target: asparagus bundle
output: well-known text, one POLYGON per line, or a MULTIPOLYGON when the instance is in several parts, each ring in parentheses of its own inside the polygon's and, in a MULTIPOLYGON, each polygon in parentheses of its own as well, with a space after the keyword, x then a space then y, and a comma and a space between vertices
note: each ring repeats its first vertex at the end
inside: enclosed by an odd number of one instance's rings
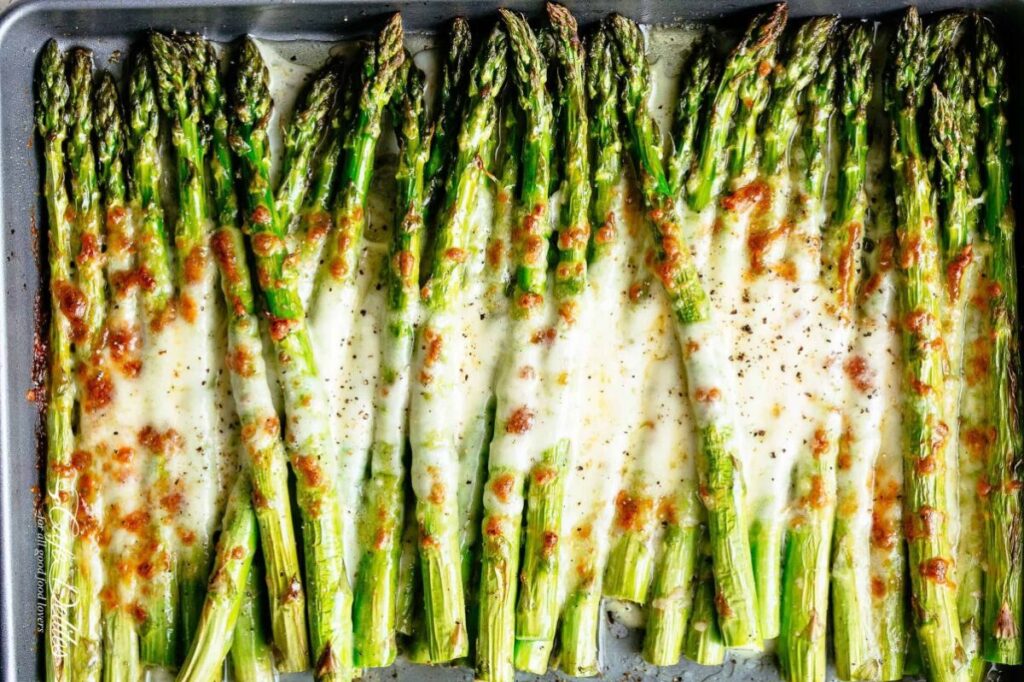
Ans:
POLYGON ((64 56, 52 39, 44 46, 38 77, 38 102, 36 112, 36 126, 43 141, 45 166, 44 189, 49 227, 48 240, 49 289, 51 312, 49 339, 49 392, 46 417, 47 449, 46 525, 44 530, 47 601, 44 635, 46 682, 61 682, 73 679, 71 656, 75 644, 74 621, 76 594, 74 562, 76 471, 72 463, 75 444, 74 417, 76 390, 73 374, 72 342, 80 309, 80 292, 73 286, 72 221, 68 212, 69 200, 65 182, 68 160, 63 147, 69 132, 69 91, 64 56))
POLYGON ((1009 192, 1010 160, 1007 136, 1005 61, 995 41, 993 28, 987 21, 979 21, 977 27, 977 101, 982 123, 980 133, 985 184, 984 233, 992 249, 986 272, 991 297, 989 308, 994 333, 991 360, 992 417, 995 421, 995 437, 986 468, 986 553, 988 573, 985 577, 984 608, 982 619, 982 654, 986 660, 999 663, 1020 664, 1024 658, 1021 629, 1022 608, 1021 515, 1019 451, 1021 440, 1019 418, 1015 403, 1019 398, 1016 386, 1018 368, 1016 336, 1012 333, 1016 324, 1017 281, 1013 235, 1015 223, 1009 192))
MULTIPOLYGON (((137 242, 140 272, 145 274, 147 284, 142 290, 146 362, 156 366, 157 375, 165 376, 173 369, 160 360, 164 333, 170 333, 170 323, 175 315, 175 286, 173 281, 171 252, 165 226, 161 194, 163 168, 159 148, 160 125, 155 82, 152 76, 149 50, 137 50, 130 66, 127 103, 129 164, 131 181, 129 185, 130 203, 138 234, 137 242)), ((164 514, 154 514, 147 541, 151 546, 151 558, 141 588, 140 656, 144 664, 161 667, 174 667, 179 659, 180 613, 178 609, 178 567, 175 560, 175 530, 164 514)), ((173 453, 162 445, 161 439, 147 439, 150 463, 145 483, 147 504, 156 505, 172 484, 168 458, 173 453)))
MULTIPOLYGON (((262 680, 314 664, 318 679, 351 679, 360 668, 391 665, 408 633, 410 658, 434 664, 473 657, 481 680, 511 680, 517 668, 543 674, 552 660, 570 675, 597 675, 601 592, 645 605, 644 659, 672 666, 682 653, 702 664, 719 664, 727 647, 755 648, 777 634, 782 675, 791 680, 823 680, 830 623, 840 678, 897 680, 920 664, 930 680, 982 679, 988 664, 1021 662, 1019 426, 1016 411, 1016 284, 1004 57, 984 19, 954 52, 961 14, 924 25, 910 9, 894 40, 882 105, 892 127, 890 144, 895 231, 868 159, 872 32, 868 26, 811 18, 780 43, 786 6, 758 15, 719 71, 709 41, 698 44, 686 66, 667 158, 649 100, 653 78, 639 26, 617 15, 597 30, 584 54, 573 17, 561 6, 548 5, 551 26, 535 34, 521 15, 507 12, 473 60, 467 23, 455 21, 433 126, 426 116, 427 80, 404 50, 397 15, 362 56, 343 89, 337 60, 316 74, 285 130, 280 183, 271 181, 269 74, 254 41, 243 42, 231 108, 226 109, 216 49, 199 37, 153 34, 129 63, 124 116, 113 77, 94 74, 88 52, 43 48, 36 125, 43 140, 51 302, 45 554, 48 595, 44 643, 47 680, 137 680, 144 665, 173 668, 187 652, 178 679, 218 679, 229 653, 235 679, 262 680), (620 258, 619 222, 650 227, 648 264, 662 283, 680 350, 696 440, 696 476, 662 453, 672 489, 655 497, 643 459, 617 501, 567 515, 580 456, 575 421, 583 421, 576 366, 595 328, 592 310, 616 300, 621 273, 642 259, 620 258), (726 333, 768 291, 786 305, 801 301, 818 326, 812 357, 828 356, 813 398, 821 403, 794 464, 762 469, 787 484, 748 502, 742 474, 744 426, 730 398, 748 386, 726 333), (336 426, 329 353, 362 332, 356 306, 374 163, 388 112, 398 141, 397 209, 386 263, 381 371, 373 395, 372 447, 360 453, 336 426), (238 417, 242 468, 218 520, 223 419, 217 391, 222 361, 238 417), (167 119, 174 164, 174 248, 165 229, 159 109, 167 119), (466 419, 463 394, 469 366, 489 375, 500 352, 494 399, 466 419), (295 471, 307 593, 301 579, 285 457, 295 471), (146 394, 161 381, 187 409, 164 434, 162 397, 146 394), (283 437, 263 352, 269 340, 285 409, 283 437), (604 539, 590 536, 617 505, 620 517, 605 572, 604 539), (495 341, 504 324, 476 325, 475 315, 502 317, 509 313, 508 348, 495 341), (226 305, 226 352, 219 349, 218 273, 226 305), (723 287, 736 287, 737 310, 717 309, 723 287), (624 134, 636 177, 622 175, 620 133, 624 134), (358 565, 350 572, 348 541, 358 535, 358 565), (487 181, 495 181, 493 226, 488 221, 487 181), (902 430, 902 453, 891 452, 889 431, 902 430), (234 191, 244 189, 244 235, 234 191), (635 178, 639 201, 619 193, 635 178), (412 616, 415 591, 422 590, 422 613, 412 616), (439 223, 425 255, 426 225, 439 223), (498 107, 510 66, 509 98, 498 107)), ((673 376, 639 381, 674 400, 673 376)))
POLYGON ((424 76, 407 57, 393 100, 400 155, 396 178, 398 201, 394 231, 386 272, 388 308, 382 372, 375 399, 376 415, 371 460, 372 477, 366 494, 369 508, 363 533, 364 553, 359 566, 355 591, 354 617, 357 665, 371 667, 390 666, 398 652, 395 637, 398 601, 401 538, 404 516, 404 458, 406 446, 406 422, 415 326, 418 310, 420 260, 423 246, 424 171, 431 144, 424 118, 424 76))
MULTIPOLYGON (((105 408, 110 398, 107 381, 89 382, 90 377, 101 377, 102 369, 97 366, 101 358, 102 335, 108 304, 102 257, 104 239, 95 158, 91 137, 93 132, 92 91, 93 66, 91 53, 77 48, 68 56, 69 112, 71 120, 67 145, 72 223, 71 243, 75 256, 76 290, 69 290, 67 294, 71 301, 62 303, 66 312, 75 311, 72 326, 76 362, 75 373, 78 382, 79 404, 79 423, 88 425, 91 413, 105 408)), ((78 449, 80 456, 72 464, 78 471, 77 484, 76 601, 73 625, 76 637, 71 654, 71 673, 74 680, 98 680, 102 667, 101 594, 103 587, 102 553, 97 536, 102 520, 101 480, 97 463, 89 450, 78 449)))
MULTIPOLYGON (((692 406, 698 429, 698 462, 702 499, 707 511, 716 575, 717 605, 721 630, 727 646, 757 647, 761 645, 741 477, 734 452, 734 428, 726 394, 730 382, 729 362, 721 345, 714 342, 715 318, 688 248, 681 240, 680 229, 646 102, 649 76, 639 28, 626 18, 615 15, 611 24, 620 56, 621 98, 631 154, 639 174, 644 204, 656 244, 654 268, 669 297, 680 342, 692 406)), ((717 153, 709 139, 722 136, 715 118, 726 108, 715 95, 710 124, 703 141, 695 172, 709 174, 698 182, 691 176, 697 208, 710 198, 717 153)), ((722 79, 732 87, 733 73, 751 55, 745 55, 747 40, 734 52, 722 79)), ((778 14, 756 20, 751 33, 766 25, 765 43, 773 43, 780 21, 778 14)))
POLYGON ((548 243, 550 236, 548 201, 552 139, 552 108, 546 90, 547 67, 535 35, 522 16, 503 10, 501 16, 508 33, 516 99, 523 113, 521 160, 521 177, 515 201, 516 224, 512 231, 512 285, 508 355, 499 371, 495 391, 497 399, 495 432, 491 444, 484 506, 479 629, 477 648, 477 674, 480 679, 495 681, 510 680, 514 675, 516 597, 519 572, 521 517, 524 505, 523 490, 531 463, 532 433, 538 405, 532 404, 539 386, 540 349, 533 339, 543 332, 543 313, 547 286, 548 243))
POLYGON ((949 430, 943 415, 944 368, 939 339, 942 314, 942 286, 939 261, 934 192, 926 168, 917 116, 935 68, 935 60, 953 41, 959 21, 947 18, 925 28, 914 8, 905 14, 893 45, 892 63, 886 90, 886 107, 892 120, 891 158, 896 196, 899 248, 897 263, 903 276, 899 291, 904 353, 905 504, 910 576, 915 601, 914 616, 923 659, 933 681, 959 679, 965 661, 956 605, 956 570, 948 529, 950 504, 945 473, 949 430))

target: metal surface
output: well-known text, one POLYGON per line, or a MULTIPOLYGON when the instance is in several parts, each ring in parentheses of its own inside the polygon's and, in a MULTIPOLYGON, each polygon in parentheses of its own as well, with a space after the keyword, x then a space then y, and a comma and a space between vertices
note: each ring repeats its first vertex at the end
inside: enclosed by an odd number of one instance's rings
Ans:
MULTIPOLYGON (((536 14, 543 9, 540 1, 449 0, 390 2, 372 0, 279 2, 238 0, 32 0, 14 5, 0 17, 0 277, 4 289, 0 302, 0 680, 7 682, 38 680, 42 671, 38 631, 42 617, 42 561, 37 504, 44 453, 37 435, 42 425, 40 404, 31 400, 38 372, 35 349, 45 306, 45 213, 40 197, 40 167, 32 117, 34 71, 38 52, 46 39, 55 35, 64 46, 79 44, 95 49, 100 64, 149 28, 197 31, 217 40, 228 40, 247 32, 264 38, 332 40, 368 33, 385 14, 401 9, 408 31, 429 30, 459 13, 478 20, 491 16, 499 4, 536 14)), ((686 662, 672 668, 656 670, 639 662, 639 635, 607 621, 602 633, 606 680, 637 680, 778 679, 774 663, 730 661, 721 669, 705 668, 686 662)), ((671 23, 689 20, 716 20, 765 3, 754 0, 592 0, 588 2, 567 2, 582 24, 592 23, 617 10, 646 23, 671 23)), ((923 12, 971 5, 992 12, 1009 39, 1011 76, 1021 83, 1021 52, 1012 39, 1024 36, 1024 0, 918 0, 923 12)), ((847 16, 879 16, 909 4, 900 0, 793 0, 789 6, 794 17, 837 12, 847 16)), ((469 671, 405 666, 366 675, 366 680, 469 680, 469 671)), ((1010 115, 1017 141, 1024 140, 1019 89, 1010 115)), ((1019 154, 1016 173, 1018 198, 1024 194, 1019 154)), ((1004 672, 1005 679, 1021 679, 1021 669, 1004 672)))

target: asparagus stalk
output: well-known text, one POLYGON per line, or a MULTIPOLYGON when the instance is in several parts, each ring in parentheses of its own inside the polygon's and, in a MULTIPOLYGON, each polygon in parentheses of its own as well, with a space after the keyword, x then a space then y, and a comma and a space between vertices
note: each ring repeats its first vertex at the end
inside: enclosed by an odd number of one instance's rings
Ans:
POLYGON ((47 682, 71 682, 73 673, 70 659, 75 643, 73 618, 76 598, 74 559, 75 534, 74 530, 76 471, 72 463, 75 444, 73 424, 76 394, 73 372, 72 344, 75 324, 80 322, 81 295, 72 280, 72 222, 65 180, 67 168, 64 146, 69 130, 69 91, 64 58, 55 41, 51 40, 44 47, 37 76, 36 127, 43 142, 44 172, 44 192, 48 221, 48 252, 50 307, 48 400, 46 413, 47 457, 44 541, 47 601, 44 636, 44 656, 47 682))
POLYGON ((399 146, 399 163, 396 173, 397 196, 396 221, 385 276, 387 291, 387 320, 381 374, 375 397, 376 406, 371 461, 372 476, 369 484, 363 533, 365 550, 357 573, 354 614, 356 664, 362 667, 390 666, 397 653, 395 637, 401 536, 404 519, 404 494, 407 402, 419 295, 419 267, 424 238, 423 220, 424 168, 430 146, 430 132, 424 119, 424 76, 407 56, 393 100, 395 128, 399 146))
POLYGON ((337 191, 333 209, 334 229, 325 264, 317 274, 321 287, 334 285, 351 286, 358 272, 357 266, 366 222, 365 202, 373 169, 376 146, 380 135, 383 112, 391 98, 400 68, 405 58, 402 43, 403 37, 401 15, 395 14, 389 20, 371 47, 367 49, 361 68, 361 87, 355 94, 355 115, 348 130, 343 133, 337 191))
POLYGON ((1015 223, 1009 191, 1011 161, 1007 131, 1007 95, 1004 57, 994 38, 994 29, 988 22, 977 22, 977 99, 982 121, 981 133, 985 188, 984 231, 993 248, 986 275, 991 284, 990 312, 994 334, 992 356, 992 388, 995 435, 987 466, 986 535, 987 572, 985 582, 982 653, 987 661, 1019 665, 1024 657, 1021 632, 1022 612, 1022 569, 1020 477, 1019 452, 1022 444, 1016 405, 1017 398, 1016 378, 1019 373, 1015 330, 1017 322, 1017 285, 1013 234, 1015 223))
MULTIPOLYGON (((335 103, 341 83, 340 66, 336 60, 330 60, 318 73, 307 87, 303 97, 284 132, 283 139, 283 173, 276 192, 276 209, 282 225, 289 229, 308 192, 312 177, 311 166, 317 149, 332 131, 326 123, 335 103)), ((335 159, 326 159, 332 170, 335 159)))
MULTIPOLYGON (((839 107, 840 162, 837 187, 836 209, 823 246, 823 278, 832 296, 836 314, 845 318, 852 316, 858 284, 859 245, 866 221, 867 198, 865 190, 868 147, 867 107, 871 96, 871 52, 873 35, 865 24, 851 24, 844 31, 845 48, 840 55, 838 64, 840 84, 839 107)), ((833 537, 832 566, 832 624, 836 666, 839 677, 844 680, 872 679, 881 674, 878 642, 874 632, 878 625, 872 617, 870 589, 866 590, 867 576, 857 575, 854 543, 858 542, 853 510, 836 515, 833 537)), ((843 495, 838 494, 835 506, 849 508, 843 495)), ((865 492, 870 489, 870 477, 859 482, 865 492)), ((843 452, 843 458, 852 458, 852 452, 843 452)))
MULTIPOLYGON (((809 450, 800 454, 795 473, 795 497, 784 557, 779 655, 784 676, 791 680, 824 680, 826 675, 826 628, 828 620, 829 572, 837 487, 836 470, 842 428, 843 386, 843 365, 839 360, 848 347, 853 331, 850 310, 841 306, 849 300, 842 295, 842 286, 836 286, 825 276, 829 294, 829 310, 836 319, 831 345, 836 360, 830 367, 831 387, 823 397, 827 412, 816 428, 809 450)), ((831 120, 835 105, 833 94, 837 76, 831 49, 825 48, 815 78, 807 94, 808 108, 804 141, 807 170, 805 203, 820 209, 825 205, 826 169, 831 120)), ((844 220, 826 226, 824 238, 831 248, 821 250, 821 268, 825 273, 838 272, 840 266, 833 257, 855 263, 859 254, 863 214, 853 227, 845 215, 858 208, 841 208, 844 220)), ((845 189, 844 200, 857 202, 861 199, 860 188, 845 189)), ((866 53, 869 42, 859 47, 855 42, 852 47, 866 53)), ((856 278, 855 269, 845 277, 856 278)), ((863 150, 853 150, 852 155, 862 154, 863 150)))
POLYGON ((986 664, 981 657, 982 573, 984 536, 982 510, 976 498, 985 453, 976 453, 961 430, 971 427, 972 408, 964 370, 965 341, 969 314, 968 303, 975 288, 978 258, 975 253, 974 236, 979 217, 973 195, 981 187, 971 188, 971 177, 977 144, 973 93, 964 78, 972 69, 970 54, 962 49, 945 61, 937 84, 933 86, 930 135, 935 154, 941 225, 941 251, 945 288, 944 340, 947 357, 945 412, 956 446, 949 449, 948 491, 964 491, 956 497, 960 515, 950 524, 957 529, 957 563, 959 568, 958 613, 970 679, 984 679, 986 664))
MULTIPOLYGON (((741 478, 735 454, 733 416, 730 412, 728 390, 729 362, 724 349, 715 339, 717 328, 707 294, 702 287, 688 247, 682 243, 672 195, 661 162, 655 127, 646 106, 650 78, 639 27, 622 16, 613 16, 611 26, 620 54, 619 74, 623 112, 629 133, 628 145, 641 182, 644 205, 654 236, 655 248, 654 272, 662 283, 672 305, 688 382, 689 396, 698 429, 698 466, 702 501, 707 509, 713 560, 716 567, 716 603, 723 637, 728 647, 761 647, 756 595, 741 478)), ((708 135, 714 137, 716 122, 712 122, 708 135)), ((696 172, 705 172, 702 162, 696 172)), ((712 116, 721 111, 715 106, 712 116)))
POLYGON ((779 4, 771 11, 757 15, 752 21, 740 42, 734 49, 726 63, 716 86, 709 112, 708 126, 701 138, 699 151, 694 164, 694 169, 687 181, 687 202, 694 211, 700 211, 710 202, 722 178, 725 168, 723 153, 739 98, 739 81, 761 68, 767 57, 774 53, 779 35, 786 21, 787 9, 785 4, 779 4))
MULTIPOLYGON (((569 378, 556 389, 572 393, 575 379, 575 368, 582 340, 576 322, 584 314, 582 295, 586 286, 586 251, 590 235, 589 210, 590 197, 587 111, 583 70, 584 54, 577 32, 576 21, 565 7, 549 3, 546 8, 553 28, 554 58, 557 62, 558 94, 561 104, 560 131, 563 165, 561 188, 562 201, 558 220, 557 257, 553 287, 558 316, 555 328, 556 335, 547 360, 569 378)), ((549 654, 558 621, 562 520, 565 482, 573 449, 568 438, 573 413, 564 410, 551 416, 558 430, 556 443, 549 444, 531 471, 527 490, 522 564, 516 618, 516 667, 536 673, 547 672, 547 656, 533 644, 545 643, 549 654)))
POLYGON ((274 659, 271 642, 268 638, 267 625, 262 612, 261 603, 267 596, 258 560, 254 561, 250 568, 233 633, 230 654, 232 678, 237 682, 272 682, 276 679, 274 667, 274 659))
POLYGON ((706 529, 702 529, 700 543, 700 556, 696 591, 693 598, 693 605, 683 645, 683 652, 686 657, 701 665, 708 666, 723 664, 725 654, 725 647, 718 624, 715 603, 715 591, 713 569, 706 529))
MULTIPOLYGON (((87 384, 102 344, 102 332, 107 310, 106 286, 102 256, 104 240, 95 154, 92 146, 93 114, 91 97, 93 73, 92 54, 77 48, 68 57, 69 104, 70 128, 67 144, 71 210, 73 217, 72 248, 75 253, 76 291, 67 294, 75 303, 64 302, 66 311, 73 307, 76 311, 71 325, 75 349, 81 425, 88 414, 103 407, 103 397, 92 395, 87 384)), ((76 604, 73 625, 76 637, 71 655, 71 677, 76 680, 98 680, 102 666, 101 593, 103 586, 101 551, 97 536, 101 522, 102 502, 99 495, 98 475, 91 457, 87 453, 75 464, 78 471, 77 485, 76 604)))
MULTIPOLYGON (((213 340, 217 335, 216 269, 209 256, 212 221, 205 172, 205 140, 203 135, 198 86, 198 73, 191 62, 192 56, 184 42, 153 33, 149 42, 156 79, 159 106, 171 125, 171 141, 176 158, 178 213, 174 233, 177 267, 180 315, 198 336, 195 359, 190 360, 191 372, 204 366, 213 373, 213 340)), ((182 639, 187 648, 195 634, 202 606, 211 557, 211 538, 214 522, 201 502, 214 497, 212 476, 208 482, 191 481, 190 497, 196 505, 189 530, 195 539, 181 549, 179 579, 182 639)), ((189 386, 187 418, 194 441, 188 445, 203 458, 195 464, 212 471, 217 462, 219 448, 216 438, 216 398, 210 381, 203 385, 189 386)))
MULTIPOLYGON (((119 97, 113 77, 107 72, 102 72, 94 89, 95 143, 98 183, 101 190, 108 248, 106 254, 107 280, 111 294, 111 305, 104 331, 115 340, 109 344, 110 370, 131 379, 140 372, 138 301, 135 272, 134 224, 127 213, 123 156, 125 149, 125 130, 119 97)), ((107 577, 103 631, 103 678, 109 682, 134 681, 141 675, 138 634, 131 608, 136 596, 135 572, 120 572, 116 569, 131 559, 135 538, 124 538, 125 532, 119 529, 110 533, 117 545, 104 548, 107 577)), ((126 486, 134 484, 134 471, 126 466, 121 470, 126 486)))
MULTIPOLYGON (((753 223, 750 236, 732 241, 750 244, 751 269, 758 274, 772 266, 778 266, 779 251, 774 245, 783 246, 787 240, 775 238, 785 233, 787 224, 810 223, 819 211, 807 211, 805 221, 791 221, 783 215, 790 206, 790 176, 795 155, 791 154, 800 120, 798 104, 806 92, 808 111, 815 112, 821 109, 815 103, 829 102, 826 97, 814 97, 817 89, 813 83, 824 62, 827 74, 832 74, 830 62, 823 56, 836 24, 835 17, 816 17, 802 24, 793 36, 783 64, 778 67, 771 88, 771 99, 766 108, 763 148, 759 163, 760 177, 753 181, 750 166, 758 162, 756 142, 743 141, 757 136, 751 124, 739 125, 733 149, 746 150, 747 163, 735 162, 731 171, 733 194, 723 201, 727 234, 742 236, 739 231, 728 227, 748 215, 753 223), (761 208, 758 201, 746 201, 745 196, 753 196, 759 190, 768 208, 761 208)), ((781 494, 774 493, 752 503, 758 511, 751 525, 751 540, 762 636, 771 639, 780 634, 786 514, 780 513, 787 497, 788 485, 782 485, 781 494)), ((806 206, 821 207, 820 192, 808 182, 806 206)), ((752 92, 745 98, 757 102, 758 82, 766 81, 750 75, 745 85, 752 92)), ((779 268, 777 272, 785 277, 787 273, 779 268)), ((806 227, 811 232, 820 225, 806 227)), ((732 263, 741 262, 742 258, 733 258, 732 263)), ((814 128, 809 119, 806 128, 814 128)))
MULTIPOLYGON (((588 128, 591 157, 591 182, 593 187, 589 209, 591 225, 598 226, 592 232, 589 246, 591 271, 598 278, 607 260, 612 243, 618 237, 614 209, 617 202, 622 168, 621 159, 622 144, 619 134, 619 118, 617 80, 613 66, 614 46, 609 31, 602 27, 593 35, 587 51, 586 80, 590 124, 588 128)), ((599 670, 598 649, 598 630, 601 618, 600 605, 603 586, 600 558, 595 555, 597 547, 593 547, 592 551, 584 553, 585 564, 576 568, 580 582, 569 595, 563 608, 560 638, 561 654, 560 666, 566 674, 579 677, 598 675, 599 670)))
POLYGON ((204 603, 194 638, 187 656, 176 678, 178 682, 204 682, 220 678, 224 662, 229 652, 247 586, 248 578, 257 547, 257 522, 252 503, 252 488, 247 474, 243 473, 238 478, 231 492, 225 512, 220 536, 207 590, 207 597, 204 603))
POLYGON ((434 244, 432 271, 423 292, 425 315, 416 343, 414 366, 418 369, 411 396, 410 437, 413 452, 411 476, 416 498, 416 517, 419 527, 419 551, 424 607, 424 630, 430 661, 442 662, 465 656, 469 650, 459 546, 457 483, 454 477, 459 468, 455 426, 445 412, 456 387, 458 358, 460 339, 453 315, 461 303, 472 210, 484 175, 480 159, 495 128, 497 108, 496 99, 504 82, 506 41, 504 34, 495 30, 488 39, 470 72, 465 114, 456 142, 456 156, 447 179, 447 187, 434 244))
POLYGON ((671 157, 668 162, 668 176, 670 188, 675 196, 681 196, 685 190, 686 179, 689 175, 695 159, 696 145, 699 141, 701 131, 707 124, 707 113, 710 102, 708 91, 714 78, 717 66, 712 49, 714 44, 708 39, 704 39, 692 51, 680 83, 680 92, 674 118, 673 145, 671 157))
POLYGON ((324 121, 325 136, 314 166, 312 183, 299 214, 298 226, 290 236, 292 257, 296 262, 300 299, 307 305, 311 296, 324 245, 334 226, 331 208, 336 188, 338 167, 341 160, 342 130, 347 129, 354 117, 355 99, 354 95, 359 82, 357 74, 349 74, 344 84, 340 86, 334 105, 324 121))
POLYGON ((943 21, 925 29, 913 7, 905 15, 893 44, 892 68, 887 82, 886 107, 892 121, 891 161, 895 186, 900 254, 897 263, 903 277, 899 291, 905 368, 904 394, 905 470, 904 499, 915 622, 923 659, 933 681, 962 679, 964 655, 956 607, 955 568, 948 530, 949 501, 946 489, 946 451, 949 428, 943 418, 943 360, 940 345, 942 302, 934 191, 925 166, 917 119, 934 67, 934 58, 947 49, 956 34, 957 21, 943 21))
POLYGON ((282 672, 297 672, 305 669, 309 659, 305 614, 305 597, 299 570, 297 545, 292 518, 286 455, 270 387, 243 236, 238 227, 238 207, 234 184, 234 162, 229 145, 225 96, 220 82, 219 61, 211 43, 195 40, 193 58, 201 72, 200 82, 203 90, 203 114, 211 131, 208 153, 216 229, 211 240, 211 248, 219 270, 221 286, 228 310, 227 355, 233 396, 241 425, 240 431, 246 467, 251 482, 254 508, 260 532, 261 546, 266 566, 272 639, 277 653, 277 667, 282 672))
MULTIPOLYGON (((130 169, 129 198, 138 235, 136 240, 140 273, 146 282, 142 289, 143 316, 146 321, 145 331, 150 335, 144 343, 158 349, 159 345, 149 340, 156 337, 174 315, 174 289, 171 260, 160 194, 162 167, 159 146, 160 121, 148 50, 138 50, 133 57, 129 75, 127 106, 127 141, 130 169)), ((141 661, 146 665, 169 668, 177 664, 179 634, 177 568, 173 558, 174 529, 165 516, 155 514, 150 532, 153 545, 152 556, 142 589, 144 598, 140 603, 143 618, 139 626, 141 661)), ((151 461, 146 482, 148 491, 166 489, 169 484, 166 452, 150 452, 151 461)))
POLYGON ((547 287, 547 251, 550 228, 548 217, 548 197, 552 135, 551 103, 546 92, 547 65, 539 51, 538 41, 523 16, 502 9, 501 18, 508 33, 517 104, 523 113, 521 175, 516 201, 517 223, 512 232, 513 286, 511 305, 510 354, 499 371, 496 390, 496 425, 490 451, 484 506, 479 630, 477 650, 477 678, 494 682, 512 679, 516 631, 514 611, 519 573, 521 518, 524 504, 523 490, 530 459, 526 434, 532 429, 535 412, 530 403, 540 382, 535 372, 521 371, 523 367, 538 367, 536 345, 531 339, 539 330, 547 287))
POLYGON ((451 167, 451 161, 465 102, 466 82, 470 68, 472 41, 469 23, 465 18, 455 17, 449 29, 446 53, 441 72, 439 89, 435 110, 433 139, 424 172, 426 187, 424 193, 427 209, 433 214, 443 200, 442 192, 451 167))
POLYGON ((237 79, 232 106, 231 145, 241 161, 246 192, 250 244, 255 256, 257 277, 266 307, 284 400, 286 449, 296 476, 296 497, 302 521, 307 597, 307 613, 315 673, 318 680, 348 680, 352 678, 351 592, 344 564, 343 531, 340 503, 336 492, 337 458, 331 451, 325 391, 317 377, 317 370, 295 272, 284 267, 286 228, 277 220, 270 175, 270 153, 266 129, 271 103, 268 86, 269 74, 255 43, 247 39, 241 47, 237 79))

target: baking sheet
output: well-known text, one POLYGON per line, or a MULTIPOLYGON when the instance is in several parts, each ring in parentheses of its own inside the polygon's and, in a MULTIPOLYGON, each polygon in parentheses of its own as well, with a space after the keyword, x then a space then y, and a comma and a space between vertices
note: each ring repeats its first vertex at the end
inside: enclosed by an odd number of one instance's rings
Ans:
MULTIPOLYGON (((0 304, 0 649, 0 680, 7 682, 41 679, 42 670, 40 630, 43 614, 41 522, 37 505, 42 469, 40 382, 42 375, 36 345, 45 320, 45 213, 40 196, 40 163, 33 126, 33 84, 37 54, 47 38, 58 37, 62 46, 81 45, 94 49, 98 65, 117 58, 148 28, 200 32, 215 40, 230 40, 245 32, 272 40, 334 40, 366 34, 378 27, 382 16, 401 9, 407 32, 434 30, 456 14, 489 21, 499 5, 537 15, 544 9, 541 2, 474 0, 447 0, 392 2, 375 0, 276 2, 235 0, 32 0, 14 5, 0 17, 0 280, 4 286, 0 304)), ((749 659, 733 656, 721 668, 705 668, 688 661, 667 669, 648 666, 639 659, 640 634, 608 619, 601 632, 605 679, 631 681, 776 680, 779 674, 770 656, 749 659)), ((617 10, 645 23, 674 23, 693 20, 718 20, 766 3, 748 0, 595 0, 588 2, 566 2, 584 27, 617 10)), ((1024 0, 920 0, 916 3, 923 12, 968 6, 992 12, 1009 38, 1024 36, 1024 0)), ((792 17, 838 12, 845 16, 876 16, 902 9, 907 3, 897 0, 795 0, 789 4, 792 17)), ((390 669, 366 673, 364 680, 471 680, 471 671, 400 664, 390 669)), ((1016 141, 1024 140, 1020 88, 1011 102, 1011 128, 1016 141)), ((1008 39, 1010 77, 1021 83, 1022 51, 1008 39)), ((1015 175, 1018 203, 1023 193, 1024 145, 1019 145, 1015 175)), ((1023 679, 1019 668, 993 672, 994 678, 1023 679)), ((310 675, 292 675, 281 679, 308 680, 310 675)), ((542 679, 565 677, 552 674, 542 679)))

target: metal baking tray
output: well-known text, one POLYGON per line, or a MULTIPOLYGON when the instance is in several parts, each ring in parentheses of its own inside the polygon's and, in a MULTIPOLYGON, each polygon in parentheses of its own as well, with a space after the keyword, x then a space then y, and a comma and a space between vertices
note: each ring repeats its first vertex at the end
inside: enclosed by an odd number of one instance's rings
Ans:
MULTIPOLYGON (((83 45, 94 49, 99 65, 151 28, 200 32, 215 40, 231 40, 246 32, 266 39, 330 41, 367 34, 388 14, 400 9, 408 32, 434 31, 447 19, 460 14, 476 20, 492 17, 500 5, 538 16, 544 8, 541 0, 277 0, 29 0, 15 4, 0 16, 0 270, 0 467, 0 682, 21 682, 40 679, 42 670, 40 631, 43 609, 41 522, 37 507, 46 447, 39 434, 43 424, 38 384, 41 376, 37 347, 45 311, 45 212, 41 197, 40 159, 33 128, 33 80, 39 51, 47 38, 56 36, 63 45, 83 45)), ((656 669, 639 661, 639 634, 607 620, 601 634, 605 680, 677 680, 684 682, 711 680, 778 680, 775 664, 766 656, 756 660, 730 659, 722 668, 705 668, 686 661, 675 667, 656 669)), ((695 20, 720 21, 767 3, 763 0, 564 0, 584 27, 617 10, 645 23, 669 24, 695 20)), ((923 13, 958 7, 976 7, 992 14, 1008 39, 1010 77, 1018 82, 1010 118, 1017 145, 1017 201, 1024 193, 1024 95, 1024 52, 1013 39, 1024 36, 1024 0, 917 0, 923 13)), ((832 13, 848 16, 883 16, 910 4, 902 0, 791 0, 790 12, 793 17, 832 13)), ((366 673, 365 680, 471 680, 470 671, 399 664, 391 669, 366 673)), ((992 672, 994 678, 1024 679, 1024 672, 1019 668, 992 672)))

